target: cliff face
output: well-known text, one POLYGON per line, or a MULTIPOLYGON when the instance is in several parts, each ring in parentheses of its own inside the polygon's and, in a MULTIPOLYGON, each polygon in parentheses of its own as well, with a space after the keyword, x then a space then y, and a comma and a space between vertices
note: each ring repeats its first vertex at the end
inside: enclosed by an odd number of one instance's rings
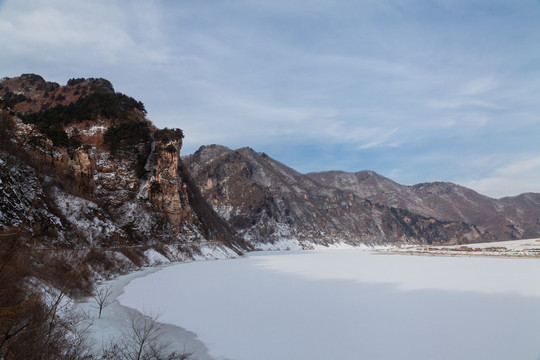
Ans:
POLYGON ((179 171, 180 165, 180 161, 179 150, 182 144, 181 140, 164 143, 161 141, 155 143, 152 161, 156 163, 151 166, 153 175, 150 176, 148 187, 148 197, 151 204, 161 212, 164 213, 176 232, 180 233, 184 225, 191 226, 200 224, 198 218, 189 203, 187 191, 187 186, 184 182, 179 171))
POLYGON ((197 212, 199 207, 191 205, 187 186, 180 171, 180 153, 183 135, 180 129, 157 129, 146 119, 143 104, 116 92, 107 80, 99 79, 74 79, 64 86, 45 82, 40 76, 25 75, 20 77, 0 81, 0 94, 4 99, 0 105, 0 115, 4 124, 0 149, 1 200, 0 232, 8 232, 23 225, 23 242, 41 248, 60 247, 108 254, 97 261, 96 266, 103 266, 104 262, 114 268, 112 260, 124 267, 137 266, 159 259, 175 260, 187 256, 196 256, 202 247, 211 247, 228 257, 235 253, 230 248, 230 242, 234 240, 234 232, 225 239, 206 227, 197 212))
POLYGON ((399 242, 424 243, 453 243, 486 240, 492 240, 491 236, 472 225, 457 221, 444 221, 375 203, 352 192, 324 186, 307 176, 301 174, 266 156, 247 148, 234 151, 221 146, 207 146, 183 160, 200 191, 217 213, 227 220, 236 231, 255 246, 266 243, 277 243, 285 239, 298 244, 320 243, 325 244, 341 241, 353 244, 399 242))
MULTIPOLYGON (((13 115, 11 119, 13 123, 14 128, 12 141, 16 143, 19 148, 34 159, 39 161, 38 163, 56 172, 65 174, 65 180, 71 185, 75 186, 80 193, 90 197, 95 196, 95 181, 94 176, 97 171, 96 158, 94 154, 97 149, 89 147, 80 147, 69 151, 65 148, 55 147, 52 141, 38 132, 35 127, 22 122, 21 119, 13 115)), ((2 111, 7 113, 5 107, 2 111)))

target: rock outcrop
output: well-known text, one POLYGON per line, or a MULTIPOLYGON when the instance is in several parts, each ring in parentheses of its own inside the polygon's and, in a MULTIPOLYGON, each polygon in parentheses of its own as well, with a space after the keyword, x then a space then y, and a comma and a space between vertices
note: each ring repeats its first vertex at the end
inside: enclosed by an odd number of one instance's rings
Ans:
MULTIPOLYGON (((199 204, 191 205, 192 194, 182 176, 180 154, 183 134, 180 129, 157 129, 146 118, 143 104, 113 90, 111 83, 102 79, 72 79, 64 86, 47 82, 37 75, 25 75, 0 81, 0 96, 7 99, 10 104, 3 100, 0 112, 3 121, 10 124, 10 129, 5 131, 0 154, 2 169, 2 185, 9 185, 9 190, 2 191, 2 215, 0 219, 0 231, 23 225, 25 242, 38 247, 60 246, 67 249, 77 248, 126 256, 136 264, 144 263, 145 252, 153 247, 168 259, 195 255, 200 247, 211 246, 235 253, 240 252, 241 246, 231 244, 235 241, 234 232, 229 229, 225 237, 222 233, 226 227, 220 226, 220 232, 205 227, 210 223, 207 219, 201 221, 199 213, 206 210, 199 204)), ((219 220, 214 219, 213 224, 219 227, 219 220)))
POLYGON ((164 143, 161 141, 156 142, 153 151, 153 160, 156 164, 152 168, 153 175, 151 175, 148 184, 148 197, 151 203, 161 212, 165 214, 176 232, 180 233, 184 224, 191 226, 198 224, 198 219, 189 203, 187 191, 187 186, 183 181, 179 172, 180 164, 180 157, 179 152, 182 144, 181 140, 164 143))

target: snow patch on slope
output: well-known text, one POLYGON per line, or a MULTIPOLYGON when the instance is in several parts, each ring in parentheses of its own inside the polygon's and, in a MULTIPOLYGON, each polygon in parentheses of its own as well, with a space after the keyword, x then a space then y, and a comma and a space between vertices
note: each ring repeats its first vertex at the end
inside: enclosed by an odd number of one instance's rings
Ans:
POLYGON ((158 252, 154 249, 149 249, 143 252, 147 260, 149 266, 154 266, 169 263, 170 261, 169 259, 162 254, 158 252))
POLYGON ((76 227, 83 230, 83 234, 90 243, 94 243, 103 238, 107 238, 116 232, 121 231, 111 219, 105 214, 101 210, 98 205, 91 201, 62 192, 55 188, 54 193, 54 198, 55 204, 65 218, 76 227))

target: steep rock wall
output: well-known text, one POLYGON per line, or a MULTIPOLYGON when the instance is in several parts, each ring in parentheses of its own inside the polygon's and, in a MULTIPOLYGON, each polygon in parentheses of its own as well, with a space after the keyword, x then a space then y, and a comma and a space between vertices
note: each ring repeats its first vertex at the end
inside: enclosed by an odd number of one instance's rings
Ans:
POLYGON ((158 210, 166 215, 176 232, 180 232, 184 223, 191 225, 198 224, 197 216, 190 205, 187 194, 187 187, 182 178, 179 172, 180 160, 180 151, 182 144, 181 140, 164 143, 160 141, 156 141, 153 152, 153 156, 155 163, 151 176, 148 183, 148 197, 150 201, 158 210))

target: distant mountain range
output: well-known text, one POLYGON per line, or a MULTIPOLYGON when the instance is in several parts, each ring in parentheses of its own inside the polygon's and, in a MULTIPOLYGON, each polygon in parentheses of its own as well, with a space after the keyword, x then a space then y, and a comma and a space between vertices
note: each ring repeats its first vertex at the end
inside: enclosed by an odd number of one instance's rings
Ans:
POLYGON ((307 174, 313 179, 324 185, 351 192, 358 196, 386 206, 405 209, 417 214, 446 221, 459 221, 478 226, 479 228, 492 234, 499 240, 505 240, 536 237, 540 236, 540 193, 526 193, 518 196, 495 199, 485 196, 465 187, 450 182, 441 182, 423 183, 411 186, 404 186, 371 171, 363 171, 355 173, 347 173, 338 171, 307 174))
POLYGON ((331 243, 337 241, 352 243, 377 243, 394 242, 450 244, 514 239, 540 236, 540 194, 528 194, 496 200, 456 184, 439 182, 404 186, 371 171, 352 173, 336 171, 302 174, 261 153, 248 148, 232 150, 222 146, 214 145, 203 147, 183 160, 203 196, 219 215, 227 221, 242 237, 253 243, 270 241, 277 242, 287 238, 301 242, 331 243))

